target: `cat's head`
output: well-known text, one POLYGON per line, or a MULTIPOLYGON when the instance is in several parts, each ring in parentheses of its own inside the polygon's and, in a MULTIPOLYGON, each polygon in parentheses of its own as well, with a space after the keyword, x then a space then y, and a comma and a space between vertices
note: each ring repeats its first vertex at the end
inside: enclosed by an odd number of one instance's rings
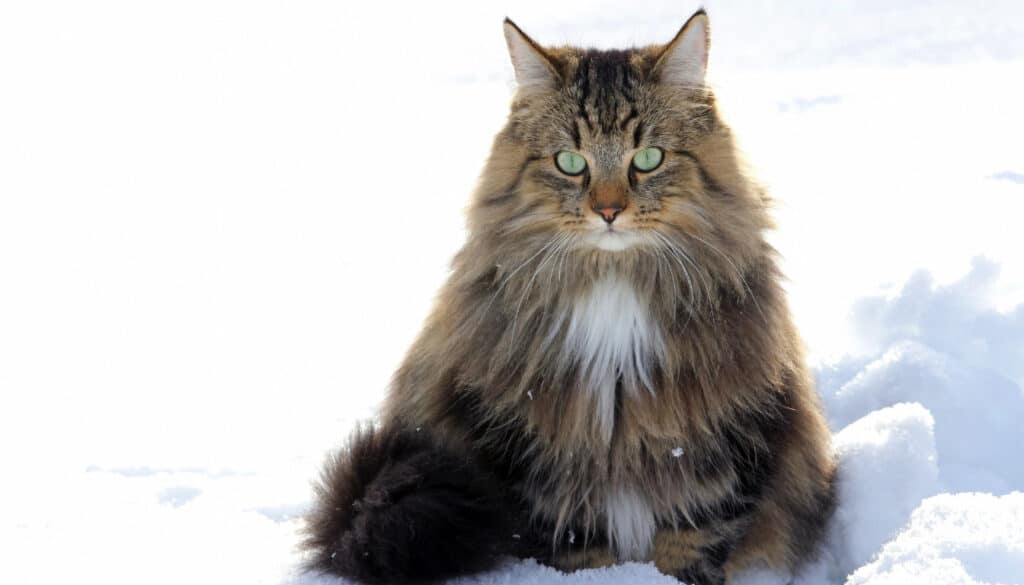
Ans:
POLYGON ((762 231, 770 226, 764 198, 742 172, 729 128, 720 120, 713 95, 705 82, 710 37, 708 19, 702 10, 691 17, 668 44, 621 50, 598 50, 569 47, 543 47, 506 19, 505 30, 517 86, 507 126, 498 136, 470 211, 470 231, 523 253, 558 247, 597 257, 633 258, 652 253, 702 265, 696 271, 714 273, 716 266, 729 273, 763 251, 762 231))

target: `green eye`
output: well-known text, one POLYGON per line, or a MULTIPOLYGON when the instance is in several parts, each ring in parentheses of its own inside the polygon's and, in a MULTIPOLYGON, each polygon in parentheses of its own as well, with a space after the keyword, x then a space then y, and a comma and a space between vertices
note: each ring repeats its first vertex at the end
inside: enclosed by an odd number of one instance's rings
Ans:
POLYGON ((634 155, 632 163, 637 170, 644 172, 648 172, 654 170, 661 164, 663 157, 663 152, 660 148, 654 147, 650 147, 641 150, 634 155))
POLYGON ((586 160, 578 153, 567 151, 561 151, 556 154, 555 161, 557 166, 565 174, 574 176, 582 173, 586 167, 586 160))

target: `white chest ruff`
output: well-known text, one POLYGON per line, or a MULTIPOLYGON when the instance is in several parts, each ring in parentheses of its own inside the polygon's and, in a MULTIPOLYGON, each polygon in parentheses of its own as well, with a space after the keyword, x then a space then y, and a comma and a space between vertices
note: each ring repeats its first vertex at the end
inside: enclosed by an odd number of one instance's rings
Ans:
MULTIPOLYGON (((573 307, 566 336, 564 350, 578 367, 579 381, 584 391, 591 393, 595 411, 595 422, 603 439, 610 444, 616 422, 615 418, 617 385, 621 381, 623 391, 627 394, 644 391, 655 393, 652 377, 654 364, 663 357, 665 349, 660 327, 652 320, 647 303, 639 297, 633 285, 621 279, 607 278, 597 282, 573 307)), ((605 495, 604 510, 608 538, 619 560, 645 560, 653 543, 656 523, 650 504, 642 493, 630 487, 619 487, 605 495)))
POLYGON ((641 493, 629 488, 612 491, 607 497, 605 508, 607 527, 607 534, 612 548, 620 561, 634 560, 639 561, 647 560, 653 541, 656 528, 655 517, 650 505, 641 493))
POLYGON ((614 427, 616 384, 621 381, 625 392, 647 391, 654 392, 651 373, 654 364, 665 351, 660 328, 652 321, 647 304, 639 298, 634 287, 626 281, 609 277, 599 281, 574 305, 568 326, 564 349, 578 366, 579 381, 585 389, 593 394, 598 422, 606 439, 610 439, 614 427))

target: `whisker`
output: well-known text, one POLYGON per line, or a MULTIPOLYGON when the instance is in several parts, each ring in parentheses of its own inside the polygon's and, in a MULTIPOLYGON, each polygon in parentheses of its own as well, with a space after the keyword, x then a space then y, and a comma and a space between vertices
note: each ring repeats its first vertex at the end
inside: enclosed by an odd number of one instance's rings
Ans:
MULTIPOLYGON (((713 293, 711 285, 707 278, 707 273, 699 269, 695 260, 679 242, 655 229, 654 231, 664 236, 666 244, 673 248, 678 253, 682 254, 700 275, 705 288, 706 297, 709 303, 713 305, 713 293)), ((683 239, 693 235, 683 230, 677 226, 663 220, 655 219, 657 223, 677 234, 683 239)))
POLYGON ((744 274, 730 257, 706 240, 693 234, 689 235, 703 244, 723 258, 732 268, 736 277, 737 277, 760 314, 765 324, 768 324, 767 318, 751 288, 744 274))
MULTIPOLYGON (((668 251, 665 250, 664 244, 660 244, 655 247, 656 258, 658 259, 659 267, 664 266, 663 272, 667 275, 671 277, 672 273, 670 266, 671 260, 675 260, 680 266, 687 281, 687 287, 689 295, 689 301, 688 312, 693 311, 695 303, 694 294, 694 289, 692 280, 686 267, 677 259, 670 257, 668 251)), ((678 282, 675 278, 668 278, 668 280, 678 287, 678 282)), ((656 232, 652 232, 661 239, 663 239, 662 235, 656 232)))
MULTIPOLYGON (((664 243, 671 257, 680 265, 688 279, 688 284, 693 292, 696 288, 689 271, 685 264, 689 264, 697 274, 703 286, 701 289, 707 303, 713 305, 711 286, 705 274, 690 255, 686 251, 683 247, 664 234, 656 230, 651 231, 664 243)), ((699 306, 700 302, 695 305, 699 306)))
POLYGON ((495 301, 502 293, 506 286, 519 271, 536 258, 559 239, 559 235, 555 235, 549 240, 538 250, 521 263, 511 272, 504 277, 491 295, 487 303, 484 308, 480 313, 480 321, 486 318, 487 312, 495 301))
MULTIPOLYGON (((553 238, 541 251, 547 250, 547 252, 538 264, 529 280, 523 289, 518 300, 509 332, 510 339, 514 339, 516 325, 522 304, 532 291, 533 285, 538 275, 546 264, 553 256, 553 252, 557 250, 568 238, 570 234, 564 233, 560 233, 553 238)), ((510 343, 510 353, 512 348, 510 343)))
MULTIPOLYGON (((671 263, 668 253, 661 244, 656 244, 654 247, 655 259, 658 265, 658 269, 665 275, 664 279, 671 283, 673 287, 673 298, 679 297, 679 283, 671 269, 671 263)), ((682 326, 682 330, 687 328, 695 312, 694 289, 690 276, 684 265, 682 266, 688 285, 689 300, 686 309, 687 317, 682 326)))

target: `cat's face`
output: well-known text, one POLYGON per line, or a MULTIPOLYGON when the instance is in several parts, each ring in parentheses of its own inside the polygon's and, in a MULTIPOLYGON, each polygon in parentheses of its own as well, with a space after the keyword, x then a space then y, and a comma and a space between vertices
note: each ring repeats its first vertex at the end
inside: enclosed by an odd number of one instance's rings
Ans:
POLYGON ((702 185, 699 166, 691 150, 713 129, 712 98, 703 85, 707 29, 702 20, 692 21, 670 47, 654 47, 624 51, 581 50, 572 48, 540 49, 511 24, 506 25, 520 89, 511 119, 514 139, 522 143, 528 152, 528 167, 521 177, 520 194, 536 203, 532 218, 575 238, 577 245, 613 252, 659 241, 659 224, 680 225, 700 220, 690 201, 702 185), (672 69, 673 52, 688 52, 689 61, 672 69))
POLYGON ((629 268, 647 265, 663 272, 695 273, 709 284, 716 276, 734 280, 745 261, 763 251, 762 231, 770 225, 764 199, 740 169, 729 129, 721 122, 705 78, 709 42, 707 18, 703 11, 693 16, 669 44, 632 49, 603 51, 571 47, 543 48, 507 21, 505 30, 516 75, 517 89, 508 123, 498 137, 470 215, 470 228, 500 255, 518 263, 530 258, 591 256, 629 268))
POLYGON ((519 88, 510 122, 511 137, 524 146, 529 159, 518 186, 521 195, 534 203, 531 218, 573 238, 577 245, 615 252, 647 244, 658 244, 663 225, 683 226, 701 220, 701 212, 692 201, 703 186, 700 165, 693 152, 714 128, 713 101, 703 82, 709 40, 705 15, 695 15, 669 45, 619 51, 600 51, 569 48, 543 49, 509 22, 506 31, 519 88))

